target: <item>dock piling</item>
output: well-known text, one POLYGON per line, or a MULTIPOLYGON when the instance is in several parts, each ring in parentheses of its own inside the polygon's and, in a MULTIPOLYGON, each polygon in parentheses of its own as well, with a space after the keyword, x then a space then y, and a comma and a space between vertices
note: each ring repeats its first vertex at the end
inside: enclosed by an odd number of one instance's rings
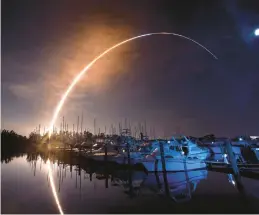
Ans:
POLYGON ((169 196, 169 190, 167 176, 166 170, 166 166, 164 154, 164 147, 162 142, 160 141, 159 140, 160 151, 161 157, 162 167, 164 182, 166 196, 169 196))
POLYGON ((243 190, 243 186, 241 181, 241 177, 238 166, 237 167, 237 162, 233 152, 232 147, 230 140, 226 140, 225 143, 226 150, 228 154, 229 159, 234 175, 233 173, 237 186, 238 190, 243 190))

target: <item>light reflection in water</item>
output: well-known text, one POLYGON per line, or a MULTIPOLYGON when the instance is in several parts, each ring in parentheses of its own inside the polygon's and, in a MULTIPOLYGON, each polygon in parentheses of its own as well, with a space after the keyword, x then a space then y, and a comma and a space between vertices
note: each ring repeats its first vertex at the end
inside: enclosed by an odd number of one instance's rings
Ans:
MULTIPOLYGON (((42 159, 42 167, 43 173, 47 173, 47 184, 42 184, 44 193, 44 186, 52 187, 50 193, 53 197, 48 196, 45 194, 38 196, 39 192, 34 190, 31 195, 35 195, 35 202, 42 201, 46 196, 48 206, 54 203, 54 207, 51 212, 59 210, 59 214, 64 214, 64 210, 69 213, 105 212, 110 211, 111 205, 116 207, 115 211, 122 211, 117 201, 122 199, 121 191, 129 197, 137 204, 151 205, 152 204, 144 202, 147 196, 153 196, 152 199, 156 198, 154 194, 158 194, 168 198, 163 198, 159 205, 161 212, 171 210, 164 199, 173 200, 174 208, 178 208, 182 210, 182 206, 177 207, 176 203, 180 203, 189 204, 187 211, 192 211, 191 206, 197 208, 196 204, 200 202, 207 201, 208 204, 205 209, 198 208, 199 211, 210 210, 217 201, 216 196, 227 200, 219 200, 219 203, 229 208, 230 212, 233 212, 233 208, 240 204, 240 209, 246 211, 249 207, 253 212, 253 202, 246 198, 246 195, 242 195, 238 204, 235 197, 238 193, 239 189, 233 189, 233 181, 237 184, 233 175, 228 174, 231 184, 224 173, 220 173, 208 172, 207 170, 189 171, 187 177, 185 172, 166 173, 168 187, 164 182, 164 173, 148 174, 142 171, 112 168, 114 166, 99 166, 88 163, 83 159, 73 159, 69 156, 53 156, 53 158, 51 153, 47 156, 41 155, 39 158, 34 155, 30 155, 27 160, 30 164, 32 175, 35 175, 35 180, 28 184, 22 183, 23 186, 34 187, 34 183, 43 175, 38 173, 36 169, 40 169, 39 163, 42 159), (66 172, 70 167, 71 176, 74 175, 72 181, 69 176, 67 182, 66 178, 66 172), (62 198, 58 191, 65 188, 63 195, 73 197, 71 198, 62 198), (113 199, 110 196, 114 197, 114 204, 109 201, 99 201, 99 198, 113 199), (85 200, 94 202, 89 207, 85 207, 85 200), (109 179, 111 179, 110 185, 111 189, 105 189, 109 179), (81 175, 83 179, 88 179, 81 186, 81 175), (222 189, 218 189, 218 184, 220 180, 220 186, 225 187, 222 189), (165 196, 167 188, 169 192, 169 196, 165 196), (75 189, 75 184, 79 188, 78 193, 75 189), (228 199, 233 197, 234 200, 229 202, 228 199), (103 208, 100 207, 100 202, 103 204, 103 208), (66 209, 62 207, 66 204, 66 209), (247 206, 251 203, 252 207, 247 206), (120 188, 111 188, 115 186, 120 188), (94 204, 97 199, 98 203, 94 204), (82 197, 84 201, 80 201, 82 197), (105 181, 105 186, 102 185, 105 181), (63 178, 65 183, 63 185, 63 178), (223 196, 227 194, 226 198, 223 196)), ((253 185, 250 179, 249 184, 251 183, 251 193, 257 190, 258 184, 253 185)), ((28 204, 27 208, 18 210, 27 212, 32 206, 27 200, 28 204)), ((13 197, 9 202, 21 202, 13 197)), ((12 191, 8 189, 5 199, 8 199, 7 193, 12 191)), ((5 204, 8 212, 8 200, 5 204)), ((147 213, 145 205, 142 209, 147 213)), ((47 207, 42 210, 50 211, 47 207)), ((255 210, 259 211, 256 204, 255 210)), ((247 181, 243 178, 242 183, 247 181)), ((126 197, 124 201, 129 202, 126 197)), ((151 212, 156 209, 150 209, 151 212)), ((24 178, 19 181, 23 182, 24 178)), ((9 183, 4 186, 8 187, 9 183)), ((38 211, 36 206, 35 211, 38 211)), ((239 209, 234 210, 239 212, 239 209)))
POLYGON ((54 182, 53 175, 51 167, 50 161, 48 158, 47 162, 47 166, 49 171, 49 179, 51 187, 51 188, 53 195, 54 198, 60 213, 61 214, 63 215, 64 214, 59 200, 56 189, 54 182))

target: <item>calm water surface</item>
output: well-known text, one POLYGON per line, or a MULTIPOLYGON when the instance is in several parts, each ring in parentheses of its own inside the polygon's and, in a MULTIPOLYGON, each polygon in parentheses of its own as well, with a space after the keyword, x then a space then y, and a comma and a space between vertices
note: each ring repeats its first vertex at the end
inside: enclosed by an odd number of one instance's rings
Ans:
MULTIPOLYGON (((115 170, 107 174, 104 166, 100 167, 96 166, 92 167, 84 161, 79 161, 85 165, 75 165, 71 158, 69 162, 63 162, 52 159, 50 163, 54 183, 60 205, 64 213, 178 213, 259 213, 259 181, 254 179, 242 178, 242 181, 245 188, 245 193, 240 193, 236 187, 229 180, 227 174, 210 172, 208 170, 176 173, 169 173, 165 176, 163 174, 149 174, 139 171, 115 170), (167 180, 167 186, 165 186, 165 177, 167 180), (165 190, 170 190, 167 194, 165 190)), ((39 157, 34 158, 27 155, 23 156, 14 158, 8 163, 3 162, 1 168, 2 173, 1 178, 2 196, 1 201, 2 213, 45 213, 60 213, 53 192, 53 187, 50 182, 50 175, 47 162, 39 157)))

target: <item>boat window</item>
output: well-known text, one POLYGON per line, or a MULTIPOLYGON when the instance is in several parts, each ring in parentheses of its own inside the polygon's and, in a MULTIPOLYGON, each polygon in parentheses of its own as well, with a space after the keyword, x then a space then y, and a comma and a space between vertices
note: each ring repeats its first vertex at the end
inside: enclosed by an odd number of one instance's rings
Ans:
POLYGON ((187 155, 189 153, 189 149, 186 147, 182 147, 182 149, 185 155, 187 155))
POLYGON ((165 158, 172 158, 174 157, 170 155, 166 155, 165 158))
POLYGON ((182 151, 181 147, 179 146, 177 146, 176 149, 176 151, 182 151))
POLYGON ((179 151, 177 152, 182 151, 181 147, 179 146, 170 146, 170 150, 179 151))

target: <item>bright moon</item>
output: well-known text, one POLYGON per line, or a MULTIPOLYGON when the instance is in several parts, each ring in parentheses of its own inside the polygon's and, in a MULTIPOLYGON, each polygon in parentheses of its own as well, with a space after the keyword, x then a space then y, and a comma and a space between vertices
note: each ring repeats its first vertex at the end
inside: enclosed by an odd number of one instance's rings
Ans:
POLYGON ((254 36, 259 36, 259 28, 257 29, 256 29, 254 33, 256 35, 254 36))

